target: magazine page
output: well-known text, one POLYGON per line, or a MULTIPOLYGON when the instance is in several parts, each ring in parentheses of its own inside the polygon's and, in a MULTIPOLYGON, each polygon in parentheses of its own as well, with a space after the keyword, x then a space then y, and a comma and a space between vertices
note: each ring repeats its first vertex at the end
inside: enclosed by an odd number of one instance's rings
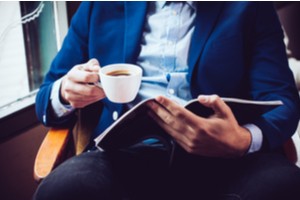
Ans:
MULTIPOLYGON (((264 113, 268 112, 268 111, 277 107, 278 106, 283 105, 283 102, 279 100, 269 101, 259 101, 242 99, 234 98, 221 98, 231 109, 239 124, 242 125, 251 122, 264 113)), ((193 99, 187 103, 186 108, 199 116, 206 117, 208 117, 214 113, 214 111, 210 108, 208 108, 199 103, 197 99, 193 99)))
MULTIPOLYGON (((146 104, 150 101, 157 101, 154 99, 148 99, 141 102, 125 113, 116 121, 95 139, 96 146, 102 150, 107 150, 124 148, 149 138, 155 138, 168 141, 169 137, 165 132, 149 115, 150 109, 146 104)), ((231 109, 239 124, 246 124, 256 119, 264 113, 283 104, 281 101, 257 101, 233 98, 222 98, 231 109)), ((206 107, 199 103, 197 99, 193 99, 187 103, 185 107, 196 115, 204 117, 208 117, 215 112, 210 108, 206 107)))
POLYGON ((147 113, 151 110, 149 108, 146 104, 150 101, 155 101, 155 99, 148 99, 141 102, 135 106, 125 113, 109 127, 94 140, 96 145, 104 149, 113 149, 120 148, 131 145, 145 139, 147 137, 163 135, 163 131, 147 113))

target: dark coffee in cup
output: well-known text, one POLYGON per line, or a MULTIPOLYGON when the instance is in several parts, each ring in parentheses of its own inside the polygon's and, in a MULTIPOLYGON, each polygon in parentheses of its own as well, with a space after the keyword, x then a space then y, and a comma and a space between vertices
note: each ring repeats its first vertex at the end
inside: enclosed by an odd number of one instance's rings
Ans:
POLYGON ((129 76, 131 74, 128 70, 124 70, 120 69, 121 70, 114 70, 106 73, 106 75, 113 76, 129 76))

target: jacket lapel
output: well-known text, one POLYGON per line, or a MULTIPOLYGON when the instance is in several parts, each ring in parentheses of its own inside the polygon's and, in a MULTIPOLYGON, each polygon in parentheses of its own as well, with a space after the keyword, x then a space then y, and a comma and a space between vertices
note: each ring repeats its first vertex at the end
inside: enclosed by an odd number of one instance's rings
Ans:
POLYGON ((125 2, 125 16, 124 49, 124 61, 130 63, 135 62, 137 57, 140 50, 140 44, 141 38, 143 31, 145 18, 147 10, 147 3, 145 2, 125 2))
POLYGON ((223 3, 211 2, 201 2, 203 3, 198 3, 197 8, 197 14, 195 22, 195 29, 194 33, 192 37, 189 53, 188 63, 189 69, 189 78, 188 76, 189 81, 191 81, 192 73, 195 67, 196 63, 199 58, 207 40, 209 37, 215 26, 222 7, 223 3))

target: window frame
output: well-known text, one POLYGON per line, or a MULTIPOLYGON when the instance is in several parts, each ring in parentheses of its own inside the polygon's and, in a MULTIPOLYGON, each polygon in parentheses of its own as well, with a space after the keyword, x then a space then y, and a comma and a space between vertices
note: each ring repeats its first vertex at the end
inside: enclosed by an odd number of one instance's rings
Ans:
MULTIPOLYGON (((5 140, 39 123, 38 122, 35 112, 35 100, 38 89, 36 89, 25 96, 3 106, 0 110, 0 128, 1 132, 0 137, 0 141, 5 140)), ((53 1, 53 5, 54 11, 53 9, 54 18, 57 48, 57 52, 60 49, 64 38, 67 33, 68 29, 68 25, 67 10, 66 1, 53 1)))

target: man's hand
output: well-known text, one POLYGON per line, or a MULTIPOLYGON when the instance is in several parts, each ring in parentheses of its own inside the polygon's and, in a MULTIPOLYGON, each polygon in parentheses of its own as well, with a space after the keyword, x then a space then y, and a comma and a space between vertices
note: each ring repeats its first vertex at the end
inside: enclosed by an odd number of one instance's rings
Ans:
POLYGON ((61 86, 60 91, 61 96, 63 101, 69 104, 75 108, 82 108, 101 99, 105 97, 104 91, 100 88, 92 84, 99 81, 99 77, 98 73, 100 68, 99 62, 95 59, 90 59, 87 63, 81 64, 75 66, 63 77, 61 86))
POLYGON ((199 117, 183 107, 164 97, 160 96, 155 99, 164 106, 163 107, 153 102, 149 104, 152 110, 151 115, 162 128, 174 138, 181 147, 190 153, 199 155, 215 157, 238 157, 244 155, 247 151, 251 142, 251 136, 249 131, 239 125, 231 110, 221 98, 216 95, 206 96, 202 95, 198 97, 199 103, 211 108, 214 110, 215 114, 207 118, 199 117))

